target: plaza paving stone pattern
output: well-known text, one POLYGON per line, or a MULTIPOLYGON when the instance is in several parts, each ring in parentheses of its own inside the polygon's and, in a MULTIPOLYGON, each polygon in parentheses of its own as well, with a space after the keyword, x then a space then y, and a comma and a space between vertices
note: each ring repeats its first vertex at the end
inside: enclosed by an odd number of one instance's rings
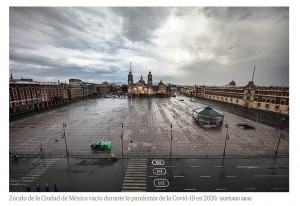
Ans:
MULTIPOLYGON (((65 141, 62 137, 63 133, 63 122, 66 122, 65 133, 69 156, 109 157, 111 153, 122 157, 122 130, 123 132, 123 157, 166 157, 170 156, 175 157, 220 157, 223 153, 226 131, 224 126, 217 129, 199 127, 192 118, 192 109, 207 106, 198 101, 183 97, 175 98, 133 98, 133 108, 130 104, 130 99, 124 98, 85 100, 57 109, 10 122, 10 134, 9 149, 14 153, 25 156, 35 156, 62 157, 66 154, 65 141), (90 145, 97 141, 111 141, 112 147, 110 152, 100 151, 92 151, 90 145), (171 123, 173 139, 171 148, 171 123)), ((227 142, 226 157, 255 156, 274 156, 281 130, 261 124, 224 111, 225 115, 225 123, 229 124, 228 133, 230 137, 227 142), (254 126, 255 129, 244 129, 236 125, 245 122, 254 126)), ((278 156, 289 156, 289 137, 288 133, 283 132, 284 137, 279 144, 278 156)))

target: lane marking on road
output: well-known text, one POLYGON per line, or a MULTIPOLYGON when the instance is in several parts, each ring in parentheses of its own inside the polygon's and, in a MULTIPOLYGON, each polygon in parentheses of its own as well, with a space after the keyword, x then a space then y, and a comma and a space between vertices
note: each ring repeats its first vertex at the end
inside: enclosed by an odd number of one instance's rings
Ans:
POLYGON ((134 166, 129 166, 126 168, 131 169, 145 169, 147 167, 145 166, 140 166, 138 167, 134 166))
POLYGON ((143 171, 127 171, 126 174, 145 174, 145 172, 143 171))
POLYGON ((272 188, 275 190, 288 190, 290 188, 272 188))
POLYGON ((37 169, 30 172, 30 173, 34 173, 39 171, 42 172, 42 171, 45 172, 48 170, 44 168, 37 168, 37 169))
POLYGON ((129 176, 125 176, 124 179, 133 179, 142 180, 146 180, 146 175, 145 177, 141 177, 129 176))
POLYGON ((144 169, 129 169, 126 171, 131 172, 146 172, 146 170, 144 169))
POLYGON ((236 176, 225 176, 228 178, 234 178, 238 176, 236 176))
POLYGON ((25 177, 20 178, 23 179, 37 179, 37 177, 23 176, 25 177))
POLYGON ((35 180, 27 180, 22 179, 18 180, 12 180, 9 182, 16 183, 30 183, 34 181, 35 180))
POLYGON ((146 160, 145 162, 133 162, 129 160, 130 162, 129 161, 128 165, 146 165, 147 164, 146 160))
POLYGON ((147 176, 150 177, 159 177, 157 176, 147 176))
POLYGON ((131 179, 127 179, 123 181, 126 182, 145 182, 147 180, 143 180, 131 179))
POLYGON ((165 191, 167 189, 154 189, 157 191, 165 191))
POLYGON ((189 167, 193 167, 196 168, 200 166, 191 166, 189 167))
POLYGON ((201 176, 201 178, 210 178, 212 176, 201 176))
POLYGON ((183 189, 186 191, 195 191, 197 189, 183 189))
POLYGON ((264 167, 262 166, 235 166, 238 168, 243 168, 254 169, 264 167))
POLYGON ((219 191, 225 191, 227 189, 225 188, 217 188, 214 190, 219 191))
POLYGON ((252 177, 288 177, 288 175, 252 175, 252 177))
POLYGON ((31 172, 27 174, 42 174, 46 172, 44 171, 37 171, 35 172, 31 172))
POLYGON ((123 190, 122 188, 121 192, 145 192, 145 190, 133 189, 125 189, 123 190))
POLYGON ((243 188, 246 190, 255 190, 257 188, 243 188))
POLYGON ((126 183, 124 182, 129 183, 144 183, 147 181, 145 180, 138 180, 134 179, 128 180, 127 179, 122 182, 126 183))
POLYGON ((222 166, 214 166, 212 167, 218 168, 222 168, 222 166))
POLYGON ((42 175, 38 174, 32 174, 30 173, 25 176, 26 177, 38 177, 42 175))
POLYGON ((179 177, 180 178, 185 176, 173 176, 174 178, 177 177, 175 178, 179 177))
POLYGON ((125 182, 124 181, 123 186, 146 186, 146 183, 138 183, 134 182, 128 183, 130 182, 125 182))
POLYGON ((125 176, 126 177, 146 177, 146 174, 130 174, 126 173, 125 176))
POLYGON ((133 190, 131 189, 139 190, 137 189, 146 190, 146 187, 136 186, 137 187, 131 186, 124 186, 123 185, 122 190, 130 189, 133 190))
POLYGON ((264 168, 275 167, 273 168, 282 167, 289 167, 289 165, 271 165, 257 166, 258 165, 254 166, 250 166, 252 165, 248 166, 242 165, 244 166, 235 166, 238 168, 243 169, 241 168, 253 169, 260 168, 264 168))
POLYGON ((28 184, 16 183, 13 183, 9 185, 13 186, 26 186, 28 184))

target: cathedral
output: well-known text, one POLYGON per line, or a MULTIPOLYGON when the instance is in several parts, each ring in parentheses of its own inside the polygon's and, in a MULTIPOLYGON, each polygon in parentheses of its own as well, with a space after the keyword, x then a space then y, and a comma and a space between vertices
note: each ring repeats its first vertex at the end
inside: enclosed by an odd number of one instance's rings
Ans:
POLYGON ((131 68, 128 75, 128 95, 139 96, 148 96, 165 97, 169 97, 171 92, 170 91, 170 86, 171 85, 167 86, 160 80, 160 82, 156 85, 153 84, 151 71, 149 71, 148 75, 147 84, 143 78, 143 76, 141 76, 140 80, 136 83, 133 82, 133 76, 131 70, 131 68))

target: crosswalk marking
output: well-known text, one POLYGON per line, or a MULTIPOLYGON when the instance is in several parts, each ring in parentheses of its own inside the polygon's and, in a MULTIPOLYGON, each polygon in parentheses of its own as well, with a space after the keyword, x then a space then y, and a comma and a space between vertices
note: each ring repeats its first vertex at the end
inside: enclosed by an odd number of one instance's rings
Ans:
POLYGON ((132 180, 125 179, 123 182, 124 183, 130 183, 134 182, 137 183, 144 183, 144 180, 134 180, 136 179, 132 180))
POLYGON ((146 183, 139 183, 135 182, 129 183, 125 182, 124 184, 123 182, 123 186, 146 186, 146 183))
POLYGON ((23 180, 28 179, 36 179, 36 177, 26 176, 21 178, 22 179, 25 179, 23 180))
POLYGON ((128 164, 123 183, 121 192, 145 192, 146 190, 146 185, 147 159, 130 159, 128 164))
POLYGON ((124 178, 127 179, 146 179, 146 176, 137 176, 139 177, 135 176, 126 176, 126 173, 124 178))
POLYGON ((146 177, 146 176, 145 172, 144 174, 136 174, 126 173, 125 178, 127 176, 128 177, 132 176, 137 177, 146 177))
POLYGON ((31 183, 38 179, 39 177, 47 171, 47 169, 60 160, 61 159, 54 158, 50 158, 52 159, 45 159, 38 165, 26 175, 18 179, 11 179, 10 182, 10 186, 26 186, 26 185, 31 183))

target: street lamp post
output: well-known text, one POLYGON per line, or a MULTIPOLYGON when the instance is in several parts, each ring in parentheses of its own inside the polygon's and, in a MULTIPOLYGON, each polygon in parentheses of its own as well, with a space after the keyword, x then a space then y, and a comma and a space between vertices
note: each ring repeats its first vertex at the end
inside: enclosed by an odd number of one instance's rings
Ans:
POLYGON ((285 118, 280 119, 282 120, 281 132, 279 137, 277 147, 275 152, 275 156, 277 156, 279 146, 281 138, 284 139, 284 136, 282 135, 284 127, 284 124, 285 118))
POLYGON ((225 155, 225 153, 227 141, 229 139, 228 130, 228 124, 225 124, 225 128, 227 128, 225 140, 225 144, 223 154, 224 157, 225 155))
POLYGON ((42 159, 44 157, 43 152, 42 143, 40 149, 42 155, 42 159))
POLYGON ((148 165, 150 165, 150 146, 148 149, 148 165))
POLYGON ((282 130, 283 132, 282 128, 281 131, 278 141, 277 147, 275 152, 275 156, 277 156, 279 146, 281 138, 285 139, 284 138, 282 134, 282 130))
POLYGON ((63 123, 63 138, 65 139, 66 153, 68 155, 69 155, 67 147, 66 136, 65 135, 65 131, 66 123, 63 123))
POLYGON ((123 154, 123 122, 121 126, 122 126, 121 141, 122 139, 122 156, 123 154))
POLYGON ((171 126, 171 139, 170 152, 170 157, 172 154, 172 138, 173 140, 172 131, 172 123, 171 126))

